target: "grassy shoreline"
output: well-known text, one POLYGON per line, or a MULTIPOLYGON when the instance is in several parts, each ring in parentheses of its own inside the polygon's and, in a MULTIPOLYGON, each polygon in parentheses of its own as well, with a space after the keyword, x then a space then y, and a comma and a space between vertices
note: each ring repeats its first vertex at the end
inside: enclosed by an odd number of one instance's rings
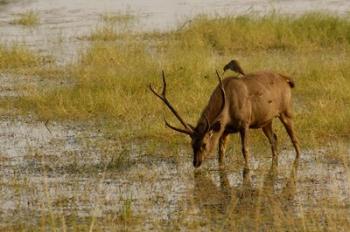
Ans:
MULTIPOLYGON (((164 129, 162 117, 173 118, 157 99, 147 89, 148 83, 160 84, 160 71, 164 69, 168 78, 169 86, 169 97, 184 117, 194 124, 216 84, 214 75, 215 69, 221 69, 226 62, 232 58, 237 58, 248 73, 264 69, 283 73, 292 76, 296 81, 296 87, 293 91, 295 106, 295 118, 298 134, 306 144, 316 146, 332 139, 348 138, 350 134, 350 106, 350 58, 348 54, 350 46, 350 22, 348 18, 321 13, 309 13, 298 17, 284 16, 273 13, 266 16, 259 17, 253 15, 218 18, 200 16, 192 20, 190 24, 179 30, 161 33, 135 33, 128 30, 118 32, 110 29, 108 36, 121 39, 113 42, 105 40, 106 36, 95 34, 105 32, 99 29, 94 32, 95 38, 88 49, 82 52, 78 61, 69 65, 57 69, 57 81, 64 75, 72 85, 66 88, 31 89, 30 94, 12 101, 13 107, 18 108, 24 113, 36 114, 41 120, 98 120, 102 118, 108 121, 116 121, 122 131, 145 137, 158 133, 165 136, 174 133, 164 129)), ((0 49, 0 56, 5 57, 6 66, 0 66, 14 72, 24 67, 30 72, 30 67, 36 67, 36 74, 45 78, 47 68, 37 68, 39 58, 32 58, 25 49, 22 53, 14 49, 5 52, 0 49)))

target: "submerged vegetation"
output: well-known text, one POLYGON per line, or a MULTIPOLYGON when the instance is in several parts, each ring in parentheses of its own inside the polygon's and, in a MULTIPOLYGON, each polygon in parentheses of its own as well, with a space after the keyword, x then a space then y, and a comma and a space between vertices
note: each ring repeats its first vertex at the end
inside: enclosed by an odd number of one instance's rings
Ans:
POLYGON ((83 36, 79 37, 79 39, 92 41, 115 41, 120 37, 118 32, 114 25, 105 25, 98 27, 93 31, 92 31, 90 35, 86 36, 83 36))
POLYGON ((30 26, 30 27, 38 25, 40 21, 40 18, 38 13, 32 10, 30 10, 25 12, 24 12, 19 15, 16 19, 11 22, 11 23, 20 25, 25 26, 30 26))
POLYGON ((136 21, 137 19, 136 15, 130 12, 125 12, 113 13, 109 12, 101 15, 101 18, 104 23, 115 24, 117 23, 122 24, 127 24, 136 21))
POLYGON ((102 24, 98 25, 89 35, 80 36, 79 39, 83 40, 94 41, 102 41, 106 42, 111 41, 117 41, 117 40, 121 41, 126 40, 128 35, 131 34, 130 30, 133 24, 133 23, 137 21, 137 17, 130 13, 108 13, 101 15, 102 24))

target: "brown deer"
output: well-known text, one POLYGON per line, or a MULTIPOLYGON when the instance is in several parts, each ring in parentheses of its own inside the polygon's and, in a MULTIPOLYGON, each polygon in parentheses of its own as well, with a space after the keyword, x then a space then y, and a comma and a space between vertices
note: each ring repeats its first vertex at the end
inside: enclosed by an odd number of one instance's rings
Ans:
POLYGON ((164 102, 181 123, 184 129, 171 126, 165 119, 166 126, 178 132, 186 134, 190 136, 194 155, 193 160, 194 167, 199 167, 205 157, 212 153, 219 143, 218 161, 221 167, 223 163, 226 142, 228 134, 235 133, 240 133, 243 154, 245 162, 245 168, 249 170, 248 132, 250 128, 261 128, 268 139, 271 145, 273 160, 277 160, 277 137, 272 128, 272 120, 277 117, 281 120, 289 135, 296 151, 296 156, 300 157, 299 145, 293 129, 291 98, 291 90, 294 86, 294 82, 290 78, 280 74, 269 72, 261 72, 246 74, 241 78, 232 77, 228 77, 223 80, 216 71, 219 82, 218 86, 214 90, 195 127, 184 121, 168 100, 166 96, 166 83, 164 71, 162 72, 163 82, 163 89, 161 94, 157 93, 151 85, 149 87, 152 92, 164 102))

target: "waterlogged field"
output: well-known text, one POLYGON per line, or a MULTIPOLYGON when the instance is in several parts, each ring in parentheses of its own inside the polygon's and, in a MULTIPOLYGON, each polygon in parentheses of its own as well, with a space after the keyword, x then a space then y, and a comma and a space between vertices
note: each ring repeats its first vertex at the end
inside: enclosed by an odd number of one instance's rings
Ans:
MULTIPOLYGON (((0 231, 15 231, 59 230, 66 231, 134 231, 145 230, 168 231, 178 230, 211 231, 348 231, 350 227, 350 125, 350 20, 346 14, 307 13, 290 16, 274 12, 262 15, 252 12, 237 16, 218 16, 199 15, 173 29, 156 31, 136 29, 142 15, 132 12, 105 12, 94 18, 94 25, 70 23, 59 33, 43 42, 41 38, 58 25, 54 13, 50 20, 41 17, 42 12, 29 9, 1 18, 0 32, 6 40, 0 41, 0 231), (168 82, 168 97, 187 121, 195 123, 217 83, 215 73, 233 58, 238 59, 245 71, 271 70, 292 76, 297 85, 293 90, 296 131, 301 143, 302 157, 297 161, 288 137, 278 121, 273 124, 279 140, 279 167, 271 167, 270 146, 260 130, 251 132, 251 172, 243 171, 243 160, 238 135, 231 135, 224 167, 219 169, 215 156, 211 157, 198 169, 193 169, 189 139, 164 127, 164 117, 176 124, 174 117, 146 87, 152 82, 158 88, 161 84, 161 70, 165 71, 168 82), (80 28, 84 28, 77 35, 71 32, 80 28)), ((9 1, 0 1, 0 10, 6 11, 9 1)), ((236 75, 228 72, 225 76, 236 75)))

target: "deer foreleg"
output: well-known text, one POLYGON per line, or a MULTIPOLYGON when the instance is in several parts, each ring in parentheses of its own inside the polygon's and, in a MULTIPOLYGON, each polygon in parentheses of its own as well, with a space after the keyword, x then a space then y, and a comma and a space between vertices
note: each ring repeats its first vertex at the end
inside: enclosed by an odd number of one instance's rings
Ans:
POLYGON ((220 136, 219 144, 218 161, 220 166, 223 165, 223 161, 226 148, 227 141, 228 135, 227 133, 223 133, 221 137, 220 136))

